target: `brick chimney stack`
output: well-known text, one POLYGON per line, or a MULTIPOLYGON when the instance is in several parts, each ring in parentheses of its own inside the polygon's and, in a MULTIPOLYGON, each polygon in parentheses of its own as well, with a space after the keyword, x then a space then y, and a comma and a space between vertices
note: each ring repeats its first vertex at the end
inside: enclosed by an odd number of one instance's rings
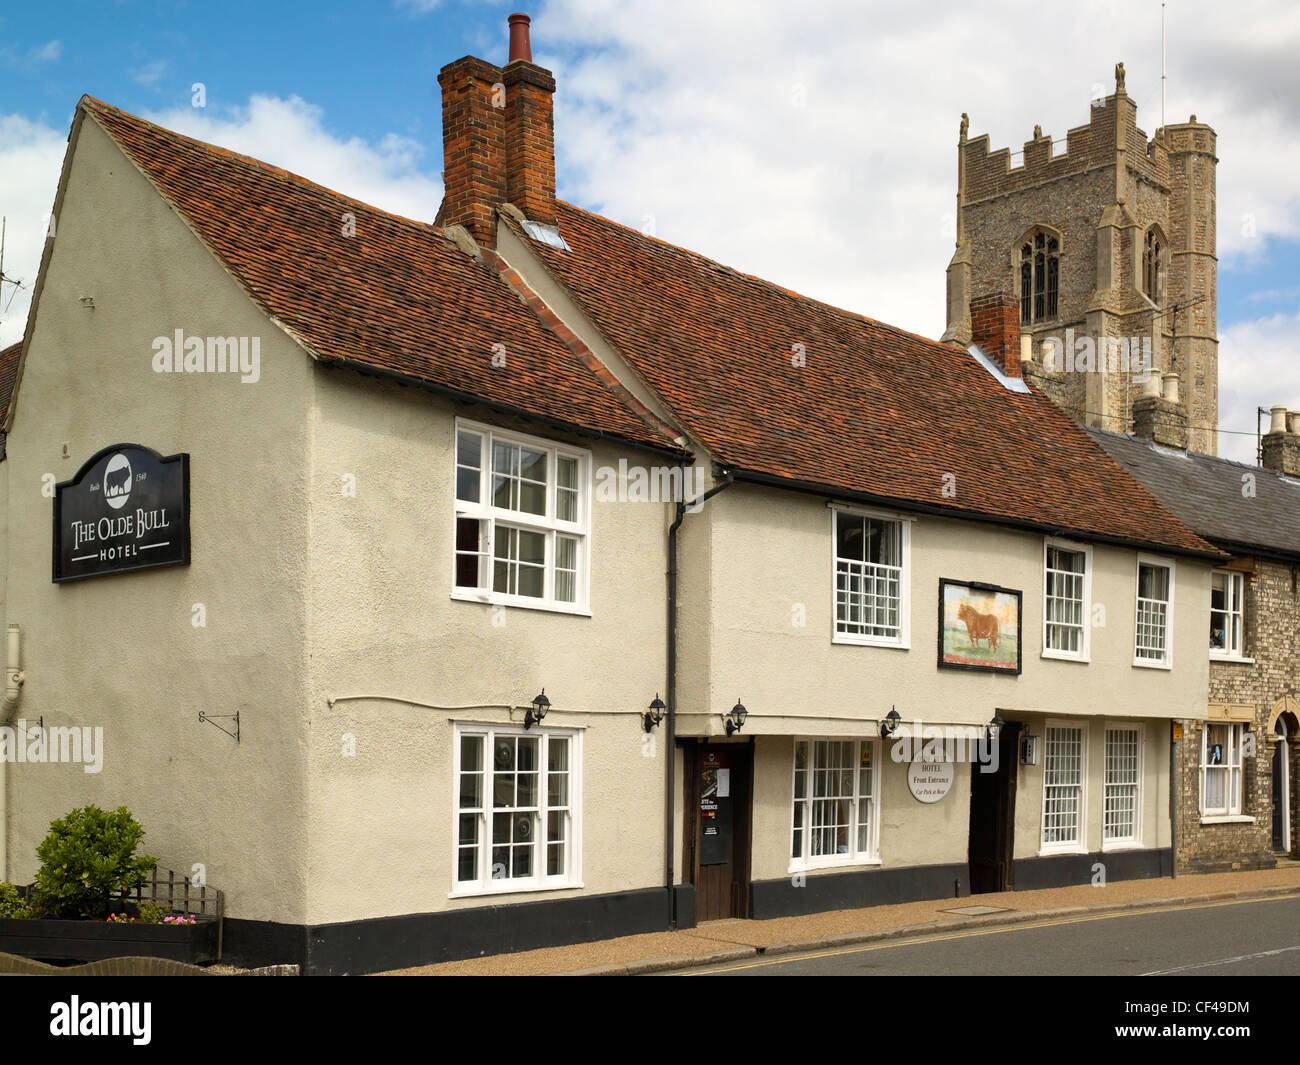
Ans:
POLYGON ((551 72, 533 64, 529 34, 529 16, 514 13, 509 19, 511 32, 510 60, 504 70, 506 97, 505 119, 506 189, 508 200, 521 209, 527 219, 550 225, 556 223, 553 99, 556 84, 551 72))
POLYGON ((1179 375, 1171 372, 1162 374, 1153 366, 1140 397, 1133 402, 1134 436, 1150 440, 1157 445, 1184 451, 1188 448, 1188 421, 1186 409, 1179 399, 1179 375))
POLYGON ((555 225, 555 187, 553 109, 554 77, 532 62, 528 15, 514 14, 509 17, 510 39, 509 61, 504 69, 469 55, 451 63, 441 70, 444 165, 444 199, 435 222, 441 227, 463 226, 481 246, 494 247, 496 230, 496 208, 507 202, 513 203, 532 221, 555 225))
POLYGON ((1281 472, 1289 476, 1300 478, 1300 412, 1288 412, 1284 406, 1275 406, 1270 409, 1271 419, 1269 432, 1262 439, 1262 463, 1264 467, 1281 472))
POLYGON ((1020 304, 1016 297, 1006 294, 989 294, 970 301, 971 340, 997 365, 1009 376, 1021 377, 1020 304))

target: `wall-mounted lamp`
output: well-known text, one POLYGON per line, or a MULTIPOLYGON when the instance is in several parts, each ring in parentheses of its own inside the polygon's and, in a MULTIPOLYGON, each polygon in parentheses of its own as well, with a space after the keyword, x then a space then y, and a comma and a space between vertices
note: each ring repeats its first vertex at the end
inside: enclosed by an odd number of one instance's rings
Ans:
POLYGON ((649 733, 653 728, 661 723, 666 709, 666 705, 657 694, 649 706, 648 711, 642 714, 643 731, 649 733))
POLYGON ((740 731, 746 719, 748 711, 739 700, 727 716, 726 721, 726 734, 729 736, 736 732, 740 731))
POLYGON ((893 735, 897 729, 901 721, 901 716, 893 706, 881 724, 881 738, 885 739, 893 735))
POLYGON ((987 741, 990 745, 1000 734, 1000 730, 1006 723, 995 710, 995 716, 986 728, 986 735, 987 741))
POLYGON ((551 704, 543 688, 540 694, 533 699, 531 706, 526 712, 524 724, 525 729, 529 729, 535 723, 540 724, 549 710, 551 704))

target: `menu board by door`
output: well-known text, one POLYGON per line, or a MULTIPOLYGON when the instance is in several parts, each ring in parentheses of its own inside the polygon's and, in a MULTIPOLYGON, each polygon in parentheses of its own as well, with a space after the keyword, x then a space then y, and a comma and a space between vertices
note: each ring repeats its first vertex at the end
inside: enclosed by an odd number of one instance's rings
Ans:
POLYGON ((724 752, 708 751, 701 758, 699 812, 700 830, 699 862, 700 866, 725 864, 731 860, 732 842, 732 807, 729 756, 724 752))

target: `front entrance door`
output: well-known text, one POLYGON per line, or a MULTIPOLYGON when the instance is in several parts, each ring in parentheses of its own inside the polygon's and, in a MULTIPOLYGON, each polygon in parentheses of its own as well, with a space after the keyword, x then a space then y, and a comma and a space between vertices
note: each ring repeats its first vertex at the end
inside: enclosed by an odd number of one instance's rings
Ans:
POLYGON ((1272 845, 1275 852, 1288 854, 1291 849, 1291 831, 1289 803, 1290 789, 1289 771, 1290 767, 1289 746, 1286 725, 1280 717, 1276 727, 1277 735, 1272 764, 1272 800, 1273 804, 1272 845))
POLYGON ((1018 771, 1018 741, 1021 725, 1009 722, 999 729, 997 772, 982 772, 983 766, 972 762, 969 838, 969 873, 972 894, 1006 891, 1014 888, 1013 857, 1015 794, 1018 771))
POLYGON ((694 823, 694 875, 697 923, 735 917, 744 918, 749 916, 752 747, 747 744, 698 745, 688 748, 692 789, 689 811, 694 823))

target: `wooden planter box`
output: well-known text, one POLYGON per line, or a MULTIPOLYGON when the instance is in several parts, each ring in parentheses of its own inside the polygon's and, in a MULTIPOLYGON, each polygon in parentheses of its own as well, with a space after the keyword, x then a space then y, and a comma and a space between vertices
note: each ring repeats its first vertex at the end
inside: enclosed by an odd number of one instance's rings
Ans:
POLYGON ((78 920, 0 918, 0 952, 49 961, 92 961, 109 958, 135 956, 164 958, 194 964, 219 960, 220 918, 199 916, 195 925, 176 925, 78 920))

